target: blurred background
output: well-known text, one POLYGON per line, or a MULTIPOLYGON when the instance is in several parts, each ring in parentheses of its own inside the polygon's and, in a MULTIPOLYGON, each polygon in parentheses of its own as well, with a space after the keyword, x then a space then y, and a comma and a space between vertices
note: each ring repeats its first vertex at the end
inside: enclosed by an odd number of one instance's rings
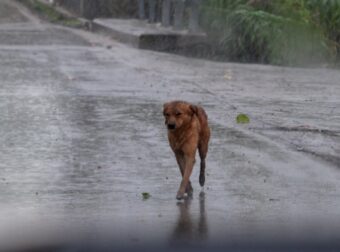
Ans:
POLYGON ((180 29, 185 29, 191 26, 192 30, 206 33, 207 38, 204 42, 200 41, 199 49, 194 53, 201 56, 225 60, 295 66, 318 65, 323 64, 334 66, 339 64, 340 32, 340 1, 334 0, 281 0, 275 1, 263 0, 163 0, 84 0, 55 0, 56 4, 62 5, 70 10, 90 19, 101 17, 122 18, 147 18, 151 22, 162 22, 165 26, 172 25, 180 29))

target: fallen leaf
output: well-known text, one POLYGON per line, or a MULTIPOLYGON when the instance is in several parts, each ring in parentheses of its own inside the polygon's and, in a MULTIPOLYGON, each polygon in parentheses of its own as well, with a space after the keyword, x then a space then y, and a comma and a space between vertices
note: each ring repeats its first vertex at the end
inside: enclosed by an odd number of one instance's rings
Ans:
POLYGON ((143 192, 142 195, 143 196, 143 200, 146 200, 150 198, 152 196, 147 192, 143 192))
POLYGON ((224 79, 228 80, 232 80, 232 71, 231 70, 227 70, 224 75, 224 77, 223 75, 224 79))
POLYGON ((245 114, 239 114, 236 118, 236 122, 239 124, 245 124, 250 122, 250 121, 249 117, 245 114))

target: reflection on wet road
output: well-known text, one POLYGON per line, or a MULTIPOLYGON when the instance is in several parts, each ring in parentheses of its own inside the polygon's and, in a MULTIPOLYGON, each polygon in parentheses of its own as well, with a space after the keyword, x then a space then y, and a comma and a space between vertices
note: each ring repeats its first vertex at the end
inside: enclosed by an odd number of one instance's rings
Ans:
MULTIPOLYGON (((193 219, 190 207, 192 203, 193 204, 193 199, 189 197, 184 199, 184 201, 177 203, 179 214, 178 221, 173 233, 173 241, 176 245, 176 243, 185 243, 189 242, 190 243, 195 244, 203 242, 207 239, 208 235, 208 231, 207 216, 205 208, 205 194, 202 190, 199 195, 199 219, 193 219)), ((198 203, 196 200, 194 203, 198 203)))

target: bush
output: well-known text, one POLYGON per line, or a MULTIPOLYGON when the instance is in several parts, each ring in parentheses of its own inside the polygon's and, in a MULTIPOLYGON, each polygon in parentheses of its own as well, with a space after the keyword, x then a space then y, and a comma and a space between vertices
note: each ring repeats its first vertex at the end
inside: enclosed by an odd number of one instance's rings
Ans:
POLYGON ((327 6, 322 6, 321 2, 331 2, 331 0, 327 1, 309 0, 280 0, 276 1, 260 0, 238 0, 234 1, 228 0, 208 0, 204 2, 202 12, 203 26, 207 31, 219 50, 218 53, 225 55, 230 59, 247 62, 256 62, 286 65, 302 65, 317 64, 321 62, 334 61, 336 54, 339 51, 336 42, 339 38, 339 1, 335 0, 338 9, 334 11, 334 9, 325 4, 327 6))
POLYGON ((330 45, 331 49, 335 55, 336 60, 339 64, 340 60, 340 0, 306 0, 306 5, 309 10, 313 13, 313 22, 320 26, 324 33, 330 41, 330 45))

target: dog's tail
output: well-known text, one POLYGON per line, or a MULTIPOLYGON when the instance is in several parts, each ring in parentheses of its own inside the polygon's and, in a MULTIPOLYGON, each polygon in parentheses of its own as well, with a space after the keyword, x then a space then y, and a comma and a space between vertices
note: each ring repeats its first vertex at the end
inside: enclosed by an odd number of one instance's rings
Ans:
POLYGON ((205 159, 202 159, 201 161, 200 168, 199 183, 201 187, 203 187, 205 183, 205 159))
POLYGON ((204 186, 205 182, 205 171, 206 165, 205 160, 207 155, 208 149, 208 145, 210 137, 210 130, 208 126, 208 117, 206 113, 202 107, 198 106, 197 113, 198 118, 200 122, 201 127, 200 138, 200 142, 198 147, 199 151, 200 159, 201 159, 200 168, 199 182, 202 187, 204 186))

